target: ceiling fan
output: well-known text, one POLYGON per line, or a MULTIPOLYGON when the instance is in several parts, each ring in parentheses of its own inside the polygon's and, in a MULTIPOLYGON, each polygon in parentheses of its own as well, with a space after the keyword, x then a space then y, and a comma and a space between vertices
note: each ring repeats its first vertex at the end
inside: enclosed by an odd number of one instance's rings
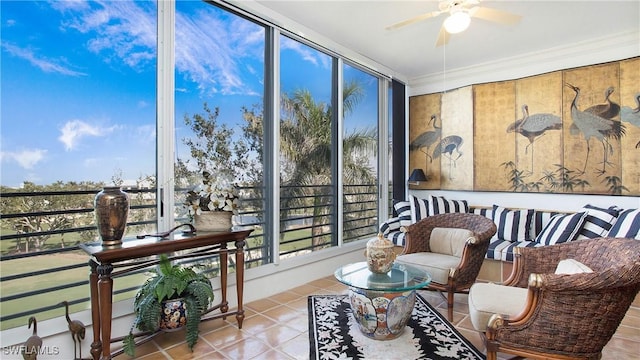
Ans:
POLYGON ((480 0, 444 0, 439 2, 439 10, 426 13, 402 21, 389 26, 385 29, 391 30, 441 15, 448 12, 449 16, 444 21, 439 33, 436 43, 436 47, 446 44, 449 40, 450 34, 458 33, 464 31, 468 26, 472 17, 507 25, 514 25, 520 21, 522 16, 495 9, 481 6, 475 6, 480 4, 480 0))

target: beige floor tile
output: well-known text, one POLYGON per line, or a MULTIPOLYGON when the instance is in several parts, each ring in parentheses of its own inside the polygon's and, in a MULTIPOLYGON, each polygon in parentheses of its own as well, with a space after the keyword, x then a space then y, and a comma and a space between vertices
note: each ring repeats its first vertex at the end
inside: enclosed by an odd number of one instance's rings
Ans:
POLYGON ((260 340, 254 337, 252 337, 242 341, 238 342, 219 349, 219 352, 229 359, 251 359, 271 349, 267 344, 260 340))
POLYGON ((281 304, 268 298, 264 298, 264 299, 254 301, 248 304, 245 304, 244 307, 259 313, 260 312, 264 311, 277 306, 281 304))
POLYGON ((278 347, 278 350, 296 359, 309 359, 309 334, 305 333, 302 333, 291 340, 285 343, 278 347))
POLYGON ((263 341, 272 347, 276 347, 298 336, 301 332, 292 328, 282 324, 278 324, 269 328, 262 332, 255 334, 255 337, 263 341))
POLYGON ((270 350, 265 352, 264 352, 253 358, 250 359, 252 360, 300 360, 291 357, 277 350, 273 349, 270 350))
POLYGON ((215 353, 215 349, 211 345, 205 341, 198 341, 194 346, 193 350, 190 350, 185 342, 165 350, 171 357, 172 359, 177 360, 195 359, 203 357, 205 354, 212 358, 213 357, 211 354, 215 353))

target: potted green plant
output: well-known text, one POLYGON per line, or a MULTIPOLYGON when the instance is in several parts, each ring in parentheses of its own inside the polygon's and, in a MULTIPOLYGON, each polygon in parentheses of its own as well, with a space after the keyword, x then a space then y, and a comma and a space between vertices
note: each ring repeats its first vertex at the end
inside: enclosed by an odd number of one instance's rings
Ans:
POLYGON ((135 353, 135 337, 133 333, 134 327, 143 332, 160 330, 167 331, 177 330, 184 326, 186 330, 186 341, 191 351, 198 340, 199 324, 202 317, 209 307, 214 297, 213 290, 210 280, 202 273, 195 272, 193 268, 171 263, 167 255, 162 254, 157 269, 152 270, 153 276, 148 279, 137 292, 134 302, 135 318, 129 333, 123 340, 125 353, 133 357, 135 353))

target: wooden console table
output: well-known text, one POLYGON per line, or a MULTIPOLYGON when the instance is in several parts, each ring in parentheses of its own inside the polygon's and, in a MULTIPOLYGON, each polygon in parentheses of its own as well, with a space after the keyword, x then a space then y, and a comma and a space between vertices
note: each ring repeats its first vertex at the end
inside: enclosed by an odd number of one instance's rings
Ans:
POLYGON ((93 341, 91 345, 91 353, 94 360, 112 358, 111 343, 122 338, 112 340, 111 336, 113 289, 113 276, 119 275, 144 268, 158 263, 157 259, 143 259, 156 255, 174 253, 181 250, 181 253, 170 257, 170 259, 179 259, 188 258, 195 259, 218 255, 220 263, 221 299, 220 303, 210 308, 208 312, 218 309, 222 312, 214 316, 204 317, 203 321, 235 315, 240 329, 244 318, 243 302, 244 254, 245 239, 253 230, 243 230, 228 232, 210 232, 186 233, 172 235, 166 238, 139 238, 124 239, 122 245, 112 246, 103 246, 99 243, 85 244, 80 245, 81 249, 92 256, 89 263, 91 269, 89 279, 90 285, 93 331, 93 341), (237 311, 230 312, 227 299, 228 253, 235 254, 236 272, 236 286, 238 302, 237 311), (233 243, 233 248, 228 248, 228 243, 233 243), (114 268, 123 268, 114 273, 114 268))

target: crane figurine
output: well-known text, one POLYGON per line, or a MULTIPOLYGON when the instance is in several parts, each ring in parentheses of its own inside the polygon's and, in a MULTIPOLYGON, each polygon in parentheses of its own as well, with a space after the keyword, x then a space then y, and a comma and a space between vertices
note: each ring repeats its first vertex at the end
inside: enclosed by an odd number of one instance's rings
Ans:
POLYGON ((74 344, 74 360, 78 359, 82 359, 81 351, 82 345, 82 341, 85 337, 85 326, 81 321, 77 320, 71 320, 69 316, 69 305, 67 301, 62 301, 59 305, 65 305, 65 315, 69 330, 70 330, 74 344), (78 351, 80 356, 77 357, 78 351))
POLYGON ((37 334, 37 321, 35 317, 31 316, 28 321, 28 328, 30 328, 33 323, 33 331, 31 336, 26 340, 22 349, 22 355, 24 360, 36 360, 41 348, 43 342, 41 338, 37 334))

